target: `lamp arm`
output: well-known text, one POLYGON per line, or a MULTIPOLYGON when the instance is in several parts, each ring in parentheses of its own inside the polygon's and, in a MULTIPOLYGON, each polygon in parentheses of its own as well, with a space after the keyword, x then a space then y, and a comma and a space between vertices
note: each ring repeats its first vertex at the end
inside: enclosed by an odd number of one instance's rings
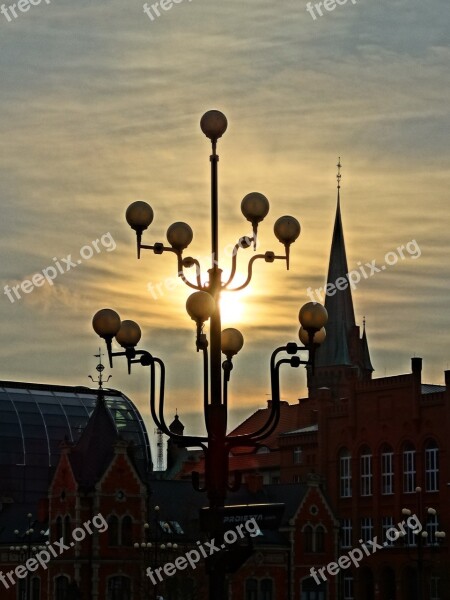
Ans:
POLYGON ((272 396, 271 411, 269 418, 263 426, 251 434, 238 435, 228 437, 230 447, 242 445, 252 445, 255 438, 264 434, 268 428, 271 428, 274 420, 278 423, 279 418, 280 404, 279 373, 275 361, 279 353, 285 351, 287 347, 283 346, 275 349, 272 353, 270 361, 271 387, 272 396))
MULTIPOLYGON (((188 259, 193 263, 189 266, 194 266, 195 264, 196 270, 196 276, 197 284, 201 290, 205 287, 202 285, 201 276, 201 268, 200 264, 198 260, 190 256, 185 258, 188 259)), ((179 264, 179 271, 184 269, 185 265, 183 265, 183 261, 181 261, 181 268, 179 264)))
POLYGON ((184 269, 182 257, 181 252, 177 252, 178 262, 178 275, 187 286, 193 289, 198 290, 203 290, 203 287, 201 283, 200 271, 200 267, 199 262, 195 259, 193 259, 196 266, 196 272, 197 284, 190 282, 186 277, 184 273, 184 269))
MULTIPOLYGON (((236 243, 233 249, 232 258, 232 265, 230 274, 228 280, 223 285, 224 290, 233 280, 236 273, 237 265, 237 254, 239 250, 239 249, 243 248, 242 244, 238 242, 239 243, 236 243)), ((253 237, 251 238, 247 238, 250 243, 254 242, 254 238, 253 237)))
POLYGON ((202 442, 207 441, 207 438, 196 437, 192 436, 179 436, 170 431, 164 419, 164 400, 165 378, 165 366, 162 360, 152 356, 148 351, 136 351, 136 355, 141 355, 141 365, 150 367, 150 409, 152 418, 157 427, 166 435, 172 439, 176 443, 180 443, 184 446, 200 446, 204 449, 202 442), (160 371, 159 412, 159 419, 156 412, 155 373, 155 363, 159 363, 160 371))
POLYGON ((274 262, 274 260, 284 260, 287 258, 284 256, 276 256, 273 252, 269 251, 264 254, 258 254, 253 256, 250 260, 248 264, 248 275, 246 281, 241 285, 226 291, 239 291, 245 288, 250 284, 253 274, 253 264, 257 259, 263 259, 267 262, 274 262))

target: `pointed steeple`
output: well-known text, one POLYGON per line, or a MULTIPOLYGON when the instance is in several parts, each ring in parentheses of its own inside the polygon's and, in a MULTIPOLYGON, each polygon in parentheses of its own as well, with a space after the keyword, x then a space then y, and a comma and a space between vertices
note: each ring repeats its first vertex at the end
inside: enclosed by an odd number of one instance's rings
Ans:
POLYGON ((361 341, 362 355, 362 368, 373 373, 374 369, 371 362, 366 333, 366 320, 364 316, 363 321, 363 333, 361 341))
POLYGON ((337 206, 330 255, 327 283, 329 291, 325 298, 325 304, 328 314, 328 322, 326 326, 327 337, 324 343, 317 353, 317 366, 352 365, 348 343, 350 334, 355 325, 354 309, 350 285, 343 286, 347 279, 348 269, 340 205, 341 169, 342 165, 339 156, 337 179, 337 206), (344 288, 339 290, 337 286, 344 288))

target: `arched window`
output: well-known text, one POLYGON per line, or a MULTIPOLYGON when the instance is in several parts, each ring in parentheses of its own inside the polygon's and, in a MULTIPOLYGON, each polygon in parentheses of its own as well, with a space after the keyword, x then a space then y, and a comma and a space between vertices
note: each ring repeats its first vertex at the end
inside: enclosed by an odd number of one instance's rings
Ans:
POLYGON ((118 517, 112 514, 108 519, 108 542, 109 546, 119 546, 119 524, 118 517))
POLYGON ((361 496, 372 496, 372 454, 370 449, 366 446, 361 450, 360 459, 360 490, 361 496))
POLYGON ((431 440, 426 444, 425 451, 425 469, 426 491, 431 492, 439 491, 439 450, 435 440, 431 440))
POLYGON ((339 456, 339 468, 340 490, 340 496, 343 498, 352 496, 351 473, 351 455, 348 449, 342 449, 339 456))
POLYGON ((309 553, 313 552, 313 529, 311 525, 307 525, 303 528, 304 544, 304 549, 305 553, 309 553))
POLYGON ((66 544, 70 543, 71 539, 72 528, 71 523, 71 519, 69 515, 66 515, 64 519, 64 523, 63 532, 64 541, 66 544))
POLYGON ((258 584, 257 580, 252 578, 253 579, 247 579, 245 585, 245 600, 258 600, 258 584))
POLYGON ((260 596, 261 600, 273 600, 273 583, 272 579, 270 579, 266 578, 261 581, 260 588, 261 592, 260 596))
POLYGON ((132 521, 131 517, 127 515, 127 516, 123 517, 122 521, 121 542, 122 546, 132 546, 132 521))
POLYGON ((67 595, 69 587, 69 577, 65 575, 61 575, 55 578, 55 600, 67 600, 67 595))
POLYGON ((381 456, 381 490, 383 495, 389 495, 394 493, 394 467, 393 465, 394 455, 393 451, 391 447, 387 445, 382 447, 381 456))
POLYGON ((319 553, 323 553, 325 550, 325 530, 323 526, 319 524, 316 528, 315 535, 315 552, 319 553))
POLYGON ((55 528, 56 539, 59 540, 63 537, 63 520, 61 516, 56 517, 55 528))
POLYGON ((31 578, 30 587, 31 593, 30 600, 41 600, 40 587, 40 578, 36 576, 35 576, 31 578))
POLYGON ((414 446, 410 443, 406 443, 403 448, 403 493, 411 493, 415 492, 416 486, 416 452, 414 446))
POLYGON ((130 578, 123 576, 113 576, 108 581, 107 596, 107 600, 131 600, 131 582, 130 578))

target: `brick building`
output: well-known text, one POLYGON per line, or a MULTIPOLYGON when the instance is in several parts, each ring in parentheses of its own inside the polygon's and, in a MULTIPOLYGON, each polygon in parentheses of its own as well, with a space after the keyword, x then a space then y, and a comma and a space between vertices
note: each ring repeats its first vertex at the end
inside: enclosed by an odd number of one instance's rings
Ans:
MULTIPOLYGON (((280 422, 276 430, 261 449, 251 452, 235 452, 230 458, 230 466, 248 475, 259 473, 266 483, 275 482, 304 484, 313 473, 328 498, 333 515, 339 521, 339 532, 333 560, 375 537, 387 543, 382 550, 364 557, 359 568, 349 567, 334 575, 326 574, 328 583, 336 581, 336 591, 329 586, 324 596, 316 584, 294 589, 289 599, 295 600, 447 600, 450 596, 450 559, 448 542, 440 534, 443 530, 450 537, 450 467, 446 445, 450 422, 450 370, 444 373, 445 386, 422 383, 422 358, 412 358, 410 373, 390 377, 372 378, 373 368, 364 324, 362 334, 355 320, 351 289, 346 278, 348 271, 338 188, 338 195, 327 282, 330 292, 324 301, 329 315, 326 340, 317 352, 317 364, 314 374, 308 372, 308 396, 291 405, 282 402, 280 422), (394 542, 386 539, 386 532, 407 518, 402 509, 409 510, 421 520, 415 530, 406 526, 406 535, 394 542), (423 537, 420 527, 428 534, 423 537), (340 289, 335 285, 340 280, 340 289)), ((244 434, 251 431, 268 417, 269 407, 255 412, 232 433, 244 434)), ((315 556, 307 537, 311 532, 302 530, 303 561, 315 556)), ((328 563, 323 557, 316 556, 314 564, 317 569, 328 563)), ((186 464, 184 477, 193 465, 186 464)), ((202 471, 201 460, 194 468, 202 471)))

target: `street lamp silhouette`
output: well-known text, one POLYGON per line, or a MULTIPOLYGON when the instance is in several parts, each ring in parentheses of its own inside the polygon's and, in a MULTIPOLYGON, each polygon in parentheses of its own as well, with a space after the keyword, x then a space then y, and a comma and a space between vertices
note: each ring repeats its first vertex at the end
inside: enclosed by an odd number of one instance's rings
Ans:
MULTIPOLYGON (((183 222, 174 222, 167 231, 168 246, 162 243, 142 244, 142 236, 153 221, 154 212, 150 205, 142 201, 133 202, 126 211, 126 220, 136 234, 138 260, 142 250, 150 250, 155 254, 172 253, 176 256, 178 275, 187 286, 195 290, 187 299, 186 310, 196 326, 196 349, 203 357, 203 395, 206 436, 179 435, 169 430, 164 418, 165 365, 162 360, 146 351, 135 349, 141 337, 140 326, 133 321, 122 321, 118 313, 111 309, 101 309, 93 317, 93 327, 97 334, 105 340, 111 367, 115 356, 126 356, 130 373, 132 364, 139 363, 150 368, 150 406, 152 417, 158 429, 167 435, 178 445, 202 447, 205 457, 205 486, 201 489, 199 473, 192 473, 194 489, 207 492, 214 526, 212 532, 219 540, 222 533, 220 511, 224 506, 227 490, 237 490, 240 484, 240 474, 236 472, 233 483, 229 482, 228 456, 234 447, 256 447, 276 429, 280 415, 280 393, 279 370, 284 363, 296 368, 302 364, 314 368, 315 349, 325 339, 326 309, 318 303, 309 302, 299 311, 301 345, 291 342, 278 348, 271 354, 270 367, 272 402, 266 423, 253 433, 239 435, 227 435, 228 385, 233 367, 233 360, 245 343, 240 331, 234 328, 221 330, 220 299, 222 292, 238 291, 247 287, 251 282, 254 264, 258 259, 270 263, 280 260, 285 261, 288 270, 290 265, 290 248, 301 233, 300 223, 292 216, 282 216, 274 224, 274 235, 284 247, 284 253, 278 255, 271 251, 255 254, 248 262, 246 279, 242 284, 233 286, 236 273, 238 253, 251 247, 256 250, 258 228, 269 212, 269 200, 257 191, 246 195, 241 204, 241 211, 252 226, 253 237, 241 237, 234 246, 229 277, 224 281, 219 263, 218 212, 218 168, 217 141, 227 130, 227 119, 220 111, 212 110, 203 115, 200 124, 202 131, 211 142, 211 264, 206 277, 202 277, 201 267, 197 258, 183 255, 194 237, 190 226, 183 222), (113 337, 123 350, 119 352, 112 352, 113 337), (159 373, 158 409, 156 398, 156 380, 157 369, 159 373), (194 280, 188 278, 187 271, 195 266, 194 280), (204 331, 209 321, 209 339, 204 331), (302 359, 298 352, 306 352, 306 359, 302 359), (280 354, 290 357, 279 358, 280 354)), ((211 560, 209 564, 210 598, 216 600, 225 599, 223 562, 211 560)))

